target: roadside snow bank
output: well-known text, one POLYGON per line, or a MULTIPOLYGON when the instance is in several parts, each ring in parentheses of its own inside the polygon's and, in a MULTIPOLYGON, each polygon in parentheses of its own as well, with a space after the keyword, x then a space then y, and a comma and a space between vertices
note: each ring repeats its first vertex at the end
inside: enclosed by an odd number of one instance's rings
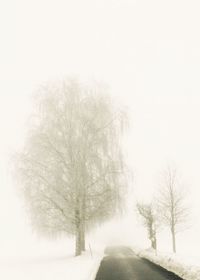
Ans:
POLYGON ((156 254, 152 249, 146 250, 141 250, 133 248, 134 251, 139 257, 144 258, 164 268, 169 271, 173 272, 174 273, 185 280, 200 280, 200 266, 193 265, 189 264, 189 262, 179 256, 167 254, 164 254, 159 252, 156 254))
MULTIPOLYGON (((104 256, 103 254, 101 255, 95 255, 92 259, 92 265, 90 265, 89 272, 86 277, 85 276, 83 280, 95 280, 96 276, 97 273, 101 262, 104 256)), ((79 280, 80 280, 80 278, 76 279, 79 280)))

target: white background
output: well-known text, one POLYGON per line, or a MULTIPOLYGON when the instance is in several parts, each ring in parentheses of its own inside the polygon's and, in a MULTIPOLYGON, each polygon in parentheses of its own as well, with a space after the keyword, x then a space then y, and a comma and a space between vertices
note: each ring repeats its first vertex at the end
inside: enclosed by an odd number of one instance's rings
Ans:
MULTIPOLYGON (((133 191, 136 198, 149 198, 159 183, 159 173, 170 161, 177 166, 182 180, 188 189, 188 202, 191 207, 191 228, 178 237, 178 250, 186 252, 198 252, 200 248, 199 238, 200 234, 200 203, 200 109, 200 6, 199 1, 171 0, 166 1, 156 0, 70 0, 0 0, 0 7, 0 238, 1 254, 16 255, 36 240, 28 225, 21 201, 16 192, 15 181, 11 175, 12 154, 20 148, 24 140, 28 117, 32 106, 32 95, 40 84, 49 80, 75 75, 81 79, 102 81, 110 85, 112 94, 121 100, 128 108, 131 120, 127 148, 128 160, 134 174, 133 191)), ((130 236, 138 245, 144 242, 145 234, 136 229, 137 222, 132 209, 121 226, 117 225, 107 226, 107 230, 118 236, 130 236)), ((167 237, 162 235, 164 244, 167 237)))

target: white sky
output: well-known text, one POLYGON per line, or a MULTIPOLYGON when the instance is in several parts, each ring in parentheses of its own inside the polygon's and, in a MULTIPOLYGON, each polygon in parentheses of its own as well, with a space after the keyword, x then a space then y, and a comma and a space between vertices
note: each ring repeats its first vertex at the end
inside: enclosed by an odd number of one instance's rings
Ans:
POLYGON ((129 108, 132 120, 128 144, 129 161, 135 176, 135 182, 134 187, 138 195, 148 196, 158 183, 157 179, 159 172, 169 162, 175 162, 186 185, 188 185, 195 223, 192 230, 186 233, 181 244, 187 243, 189 247, 200 248, 200 241, 197 245, 200 228, 199 216, 200 212, 199 200, 200 196, 200 130, 199 126, 200 114, 200 16, 200 1, 170 0, 166 1, 156 0, 78 0, 0 0, 0 159, 0 223, 3 228, 0 232, 0 238, 4 244, 5 240, 14 241, 17 234, 22 237, 23 222, 20 217, 23 211, 19 206, 9 168, 9 159, 12 152, 18 148, 23 141, 25 124, 31 107, 31 96, 39 84, 47 80, 64 77, 68 75, 76 75, 83 79, 93 79, 109 83, 113 94, 117 95, 129 108), (189 244, 192 238, 194 244, 189 244))

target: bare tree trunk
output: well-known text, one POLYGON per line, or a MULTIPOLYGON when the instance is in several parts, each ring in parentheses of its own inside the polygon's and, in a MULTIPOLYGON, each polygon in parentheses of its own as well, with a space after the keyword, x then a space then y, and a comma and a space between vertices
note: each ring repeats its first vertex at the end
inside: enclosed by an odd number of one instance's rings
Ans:
POLYGON ((155 235, 151 240, 151 247, 155 250, 157 250, 157 241, 155 235))
POLYGON ((154 249, 154 242, 152 238, 151 241, 151 248, 154 249))
POLYGON ((150 224, 149 225, 149 236, 151 243, 151 249, 152 247, 155 251, 157 248, 156 232, 155 229, 153 227, 153 223, 152 223, 150 224))
POLYGON ((76 243, 75 248, 76 246, 75 252, 75 256, 77 256, 81 255, 81 227, 80 212, 81 211, 77 210, 75 211, 75 215, 76 231, 76 238, 75 236, 76 240, 75 241, 76 243))
POLYGON ((81 255, 81 232, 80 228, 81 227, 77 228, 76 233, 76 245, 75 256, 77 256, 81 255))
POLYGON ((149 234, 149 238, 151 242, 151 248, 155 249, 154 248, 154 241, 153 234, 151 226, 150 225, 149 234))
POLYGON ((83 188, 82 203, 81 219, 81 250, 84 251, 85 251, 85 220, 86 216, 85 218, 86 214, 85 215, 86 207, 86 198, 85 191, 83 188))
POLYGON ((154 240, 154 248, 156 252, 157 250, 157 240, 156 233, 155 231, 154 240))
POLYGON ((77 223, 76 230, 76 250, 75 255, 77 256, 81 255, 82 251, 85 251, 85 233, 84 224, 81 220, 78 225, 77 223))
POLYGON ((176 253, 176 242, 175 233, 174 226, 172 226, 171 229, 172 239, 173 253, 176 253))
POLYGON ((84 221, 82 222, 81 233, 81 250, 84 251, 85 251, 85 230, 84 221))

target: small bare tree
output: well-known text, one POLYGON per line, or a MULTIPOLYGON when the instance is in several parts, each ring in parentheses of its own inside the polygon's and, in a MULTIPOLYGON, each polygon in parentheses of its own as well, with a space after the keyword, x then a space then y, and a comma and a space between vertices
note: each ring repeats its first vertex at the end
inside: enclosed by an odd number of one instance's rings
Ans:
POLYGON ((85 248, 85 232, 96 224, 112 216, 121 203, 124 190, 124 168, 120 138, 123 128, 124 118, 120 111, 115 109, 109 97, 97 86, 88 88, 73 80, 66 80, 59 83, 43 86, 40 92, 36 114, 34 118, 23 150, 18 156, 17 169, 26 199, 34 227, 42 233, 57 234, 61 233, 74 235, 76 239, 76 255, 80 255, 85 248))
POLYGON ((173 252, 176 253, 176 235, 179 231, 184 229, 185 224, 187 220, 188 213, 188 209, 185 203, 186 194, 184 189, 180 184, 178 178, 176 168, 168 167, 164 172, 163 180, 158 198, 158 203, 160 211, 161 219, 164 223, 166 225, 170 228, 172 239, 172 244, 173 252))
POLYGON ((151 247, 155 250, 157 250, 157 237, 156 239, 157 224, 155 212, 155 210, 152 204, 153 203, 137 203, 136 207, 139 214, 142 218, 143 223, 148 233, 148 237, 151 242, 151 247))

